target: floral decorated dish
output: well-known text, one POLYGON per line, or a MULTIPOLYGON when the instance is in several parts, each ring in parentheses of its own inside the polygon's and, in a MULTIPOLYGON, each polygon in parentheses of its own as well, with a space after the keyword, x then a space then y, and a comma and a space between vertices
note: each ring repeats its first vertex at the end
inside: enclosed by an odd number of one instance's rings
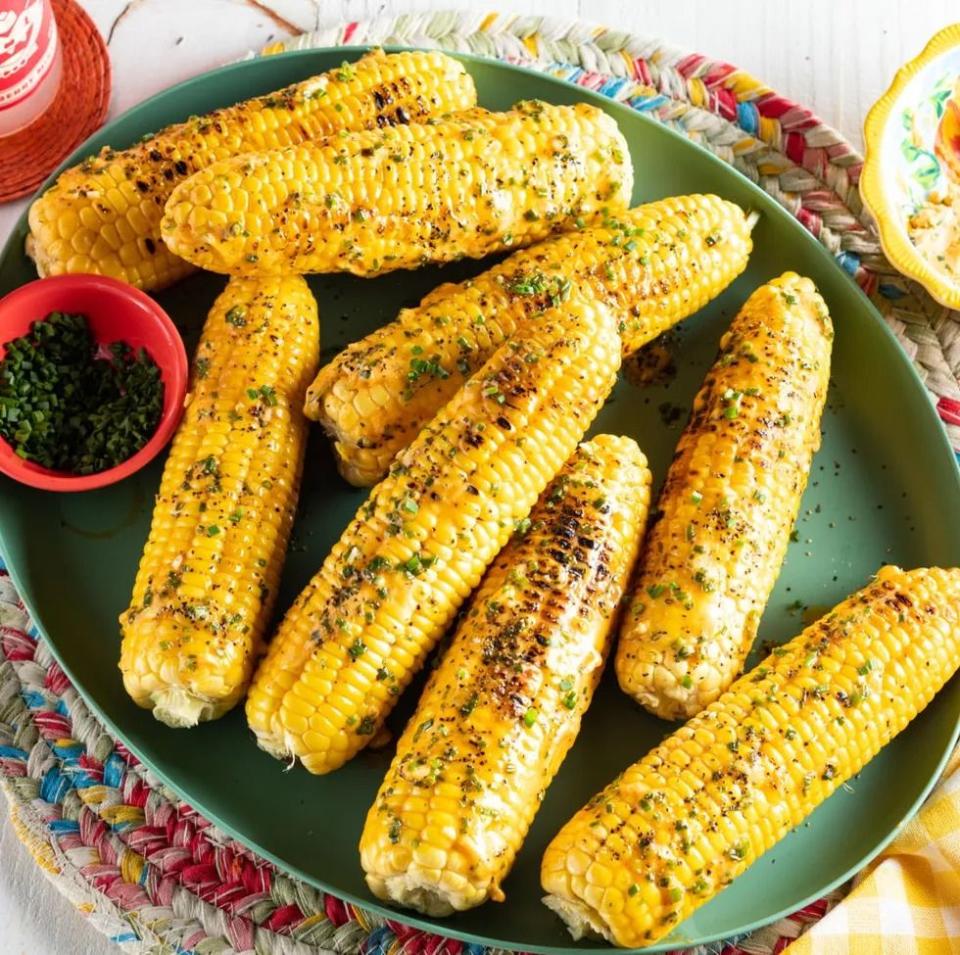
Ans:
POLYGON ((871 109, 865 122, 866 157, 860 188, 864 203, 877 221, 882 247, 890 262, 905 275, 920 282, 935 299, 950 308, 960 308, 960 23, 946 27, 932 38, 920 55, 899 69, 889 89, 871 109))

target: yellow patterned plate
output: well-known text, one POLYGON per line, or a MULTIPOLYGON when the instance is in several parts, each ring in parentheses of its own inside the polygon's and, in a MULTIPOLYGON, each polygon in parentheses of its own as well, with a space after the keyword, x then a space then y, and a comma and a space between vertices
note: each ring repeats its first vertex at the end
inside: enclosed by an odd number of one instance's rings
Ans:
POLYGON ((877 221, 883 250, 894 268, 921 283, 936 300, 949 308, 960 309, 960 23, 947 27, 933 37, 919 56, 901 67, 888 90, 869 111, 864 128, 866 155, 860 190, 865 204, 877 221))

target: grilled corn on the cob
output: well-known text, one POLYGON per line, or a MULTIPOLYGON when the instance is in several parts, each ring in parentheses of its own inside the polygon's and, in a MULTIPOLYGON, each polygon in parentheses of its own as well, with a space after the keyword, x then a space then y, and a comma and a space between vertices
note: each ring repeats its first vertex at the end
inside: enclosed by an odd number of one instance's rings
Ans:
POLYGON ((473 82, 460 63, 438 52, 406 52, 387 55, 378 50, 353 63, 281 90, 170 127, 123 151, 107 150, 66 171, 30 208, 28 250, 42 276, 80 271, 107 274, 148 290, 160 289, 188 273, 192 267, 168 250, 159 237, 164 204, 177 184, 211 163, 245 152, 285 146, 349 129, 358 130, 416 121, 475 106, 476 96, 473 82))
POLYGON ((692 416, 680 440, 658 502, 658 518, 647 537, 621 632, 615 666, 622 689, 652 712, 664 718, 690 717, 719 696, 739 674, 755 637, 759 620, 779 573, 809 473, 812 456, 820 444, 820 419, 827 392, 833 332, 826 306, 810 280, 788 273, 758 289, 750 298, 721 341, 720 353, 693 405, 692 416))
POLYGON ((318 362, 319 330, 316 304, 302 277, 231 280, 210 311, 195 358, 188 406, 168 456, 130 606, 121 617, 123 636, 120 665, 128 694, 171 726, 187 726, 222 715, 238 701, 247 685, 276 592, 296 503, 306 438, 306 422, 301 413, 303 394, 318 362))
POLYGON ((364 503, 316 575, 291 608, 254 679, 247 701, 247 717, 262 747, 278 756, 297 756, 310 772, 321 773, 336 769, 372 740, 396 700, 480 577, 553 476, 574 449, 613 386, 621 357, 614 313, 601 304, 572 299, 502 347, 435 417, 364 503))
POLYGON ((711 300, 744 270, 751 248, 751 221, 738 206, 712 195, 692 195, 659 200, 518 252, 480 276, 458 284, 446 284, 431 292, 417 308, 402 310, 396 320, 351 345, 325 366, 309 389, 305 411, 332 435, 341 472, 350 482, 363 486, 379 481, 395 455, 412 440, 434 413, 520 324, 569 293, 572 286, 601 299, 624 316, 622 332, 625 355, 631 353, 711 300))
POLYGON ((544 854, 541 876, 547 904, 564 918, 575 935, 598 934, 621 946, 637 947, 653 943, 730 883, 862 767, 928 704, 960 664, 960 570, 903 570, 885 566, 873 582, 780 649, 590 801, 557 835, 544 854))
POLYGON ((503 900, 500 883, 508 873, 546 790, 575 738, 602 672, 617 608, 636 555, 649 504, 650 474, 644 457, 632 439, 602 435, 582 444, 539 499, 523 528, 492 564, 422 696, 368 817, 360 842, 361 860, 371 890, 378 896, 437 916, 473 907, 489 899, 503 900))
POLYGON ((347 271, 361 276, 465 257, 478 258, 512 245, 524 245, 572 227, 577 218, 608 208, 618 212, 630 202, 633 171, 626 143, 613 118, 591 105, 557 106, 528 101, 505 113, 473 112, 433 123, 358 133, 216 163, 179 186, 168 201, 161 231, 170 250, 205 269, 230 273, 347 271))

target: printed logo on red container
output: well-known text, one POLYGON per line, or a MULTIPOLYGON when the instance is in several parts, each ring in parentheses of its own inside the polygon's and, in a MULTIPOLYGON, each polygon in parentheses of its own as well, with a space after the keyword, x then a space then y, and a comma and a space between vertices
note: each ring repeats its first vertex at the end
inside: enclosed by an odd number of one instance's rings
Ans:
POLYGON ((54 61, 57 45, 57 31, 50 0, 0 0, 0 110, 8 109, 27 98, 45 77, 54 61))

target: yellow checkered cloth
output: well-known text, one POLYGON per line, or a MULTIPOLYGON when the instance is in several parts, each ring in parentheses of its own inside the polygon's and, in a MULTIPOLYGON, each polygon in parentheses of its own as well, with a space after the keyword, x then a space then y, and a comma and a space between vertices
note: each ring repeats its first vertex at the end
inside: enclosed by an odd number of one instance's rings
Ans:
POLYGON ((954 753, 940 783, 919 812, 875 862, 861 873, 848 897, 785 950, 784 955, 960 955, 960 747, 954 753))

